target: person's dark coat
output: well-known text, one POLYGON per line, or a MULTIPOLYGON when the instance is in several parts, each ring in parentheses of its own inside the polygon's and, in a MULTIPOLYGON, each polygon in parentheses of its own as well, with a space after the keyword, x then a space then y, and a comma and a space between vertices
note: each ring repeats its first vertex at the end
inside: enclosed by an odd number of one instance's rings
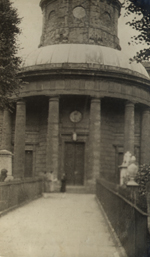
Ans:
POLYGON ((66 192, 66 183, 67 179, 66 181, 66 175, 63 175, 61 181, 61 187, 60 192, 62 192, 62 193, 66 192))

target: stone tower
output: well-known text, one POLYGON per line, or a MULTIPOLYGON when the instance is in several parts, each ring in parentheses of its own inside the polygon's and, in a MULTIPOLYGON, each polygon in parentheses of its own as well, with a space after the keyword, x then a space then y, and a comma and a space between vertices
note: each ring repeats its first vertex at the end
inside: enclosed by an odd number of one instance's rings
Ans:
POLYGON ((40 3, 43 13, 43 27, 41 41, 40 46, 44 46, 56 44, 92 44, 105 46, 117 49, 120 49, 118 35, 118 18, 120 14, 121 3, 117 0, 76 0, 42 0, 40 3))

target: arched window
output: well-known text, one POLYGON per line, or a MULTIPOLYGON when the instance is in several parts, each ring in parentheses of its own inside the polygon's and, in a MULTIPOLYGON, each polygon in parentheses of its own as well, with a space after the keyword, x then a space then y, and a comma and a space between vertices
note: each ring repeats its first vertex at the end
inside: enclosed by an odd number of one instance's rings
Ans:
POLYGON ((111 17, 110 13, 106 11, 106 13, 105 11, 102 15, 102 20, 105 22, 103 23, 107 22, 105 23, 110 23, 111 21, 111 17))
POLYGON ((48 18, 49 21, 53 21, 55 18, 55 11, 53 10, 49 13, 48 18))

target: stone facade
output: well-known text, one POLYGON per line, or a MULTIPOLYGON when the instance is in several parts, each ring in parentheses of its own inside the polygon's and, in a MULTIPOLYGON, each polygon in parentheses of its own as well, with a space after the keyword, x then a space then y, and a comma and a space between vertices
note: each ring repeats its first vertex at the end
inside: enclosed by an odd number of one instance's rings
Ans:
POLYGON ((22 70, 19 75, 26 82, 21 89, 19 99, 14 98, 17 102, 15 111, 9 115, 8 111, 0 112, 0 135, 1 149, 13 151, 13 176, 18 179, 30 177, 34 179, 47 171, 54 170, 54 175, 59 181, 64 171, 67 175, 67 180, 70 185, 84 186, 88 192, 93 192, 96 178, 100 176, 119 184, 119 171, 118 166, 122 164, 123 154, 128 151, 135 155, 139 163, 148 162, 150 158, 149 143, 150 137, 149 133, 150 81, 145 71, 140 67, 141 72, 136 68, 131 67, 128 63, 123 67, 118 60, 119 51, 112 48, 119 48, 119 43, 117 35, 117 25, 120 9, 119 1, 109 1, 105 0, 93 1, 72 0, 60 1, 42 0, 41 5, 43 12, 43 28, 41 40, 41 47, 37 50, 44 55, 31 56, 31 60, 22 70), (114 58, 107 54, 107 48, 114 58), (81 59, 75 57, 81 54, 81 59), (94 44, 98 47, 94 51, 94 44), (87 50, 85 44, 89 44, 87 50), (65 53, 61 52, 66 49, 65 53))
MULTIPOLYGON (((100 151, 98 159, 100 162, 100 166, 99 171, 101 171, 101 175, 114 181, 118 181, 119 172, 118 168, 120 159, 119 158, 123 156, 124 148, 125 109, 126 101, 120 99, 101 98, 101 114, 99 118, 101 117, 101 128, 99 134, 98 132, 93 135, 95 139, 92 137, 92 141, 90 144, 90 130, 94 132, 93 123, 93 119, 91 124, 90 122, 91 102, 93 98, 89 98, 89 96, 76 96, 61 96, 59 99, 60 110, 59 115, 59 134, 58 138, 59 144, 59 160, 58 179, 64 171, 65 151, 64 153, 65 143, 68 142, 73 143, 72 136, 74 129, 74 125, 70 120, 70 113, 74 110, 78 109, 83 115, 82 121, 75 125, 75 129, 77 134, 77 142, 83 142, 85 145, 84 174, 85 178, 85 183, 91 180, 96 176, 92 176, 91 170, 93 147, 97 147, 94 142, 98 142, 101 133, 100 151)), ((36 110, 35 107, 38 103, 38 97, 33 97, 31 102, 27 101, 26 104, 27 113, 26 126, 26 136, 25 141, 26 145, 24 149, 33 151, 34 158, 33 159, 33 175, 37 175, 47 170, 46 165, 46 156, 53 156, 47 149, 47 145, 48 113, 49 97, 45 97, 40 103, 40 105, 36 110), (28 112, 29 105, 32 111, 28 112)), ((139 153, 141 145, 145 142, 141 135, 142 132, 148 140, 147 131, 144 134, 145 125, 140 118, 144 115, 144 111, 136 104, 135 106, 134 121, 135 126, 133 142, 134 140, 134 152, 139 162, 145 157, 139 153)), ((13 140, 13 127, 12 129, 12 147, 15 143, 15 137, 13 140)), ((144 156, 150 155, 147 151, 144 156)), ((96 113, 95 106, 92 111, 96 113)), ((13 117, 13 124, 15 121, 15 117, 13 117)), ((93 172, 97 172, 95 168, 93 172)), ((54 129, 53 132, 58 131, 54 129)))

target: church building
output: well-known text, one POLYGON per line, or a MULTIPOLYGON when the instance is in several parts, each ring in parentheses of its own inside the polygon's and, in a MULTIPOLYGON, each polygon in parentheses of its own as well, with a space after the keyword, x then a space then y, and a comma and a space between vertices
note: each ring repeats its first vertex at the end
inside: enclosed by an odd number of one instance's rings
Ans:
POLYGON ((68 185, 77 186, 83 186, 87 192, 93 192, 96 179, 100 176, 112 182, 119 183, 119 171, 118 167, 122 162, 123 154, 129 150, 136 157, 139 164, 149 163, 150 157, 150 82, 148 73, 142 64, 129 63, 129 56, 121 51, 118 36, 118 19, 120 15, 121 5, 118 0, 41 0, 40 5, 43 15, 43 28, 39 48, 27 56, 19 76, 24 82, 19 96, 14 96, 15 108, 13 114, 7 110, 1 111, 1 149, 13 152, 13 178, 34 178, 47 171, 53 171, 56 178, 60 180, 62 174, 66 173, 68 185))

